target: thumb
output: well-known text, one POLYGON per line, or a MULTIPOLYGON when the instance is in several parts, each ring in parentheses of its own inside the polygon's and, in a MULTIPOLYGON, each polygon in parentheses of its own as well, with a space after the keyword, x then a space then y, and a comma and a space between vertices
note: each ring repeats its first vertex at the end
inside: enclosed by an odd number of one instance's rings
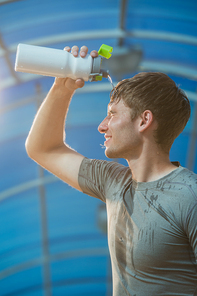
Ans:
POLYGON ((66 78, 68 79, 65 79, 65 87, 66 87, 71 90, 75 90, 79 88, 82 88, 84 85, 84 80, 80 79, 74 80, 70 78, 66 78))
POLYGON ((75 82, 75 83, 77 87, 78 88, 82 88, 83 87, 85 83, 83 79, 77 79, 75 82))

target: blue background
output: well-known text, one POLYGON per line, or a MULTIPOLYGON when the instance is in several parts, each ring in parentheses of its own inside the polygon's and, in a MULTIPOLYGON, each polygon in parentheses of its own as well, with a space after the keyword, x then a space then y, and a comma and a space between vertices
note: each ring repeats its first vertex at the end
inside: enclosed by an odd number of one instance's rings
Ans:
MULTIPOLYGON (((120 25, 122 1, 111 0, 90 1, 66 0, 24 0, 22 1, 0 1, 0 8, 0 295, 37 295, 112 295, 111 284, 111 271, 106 234, 99 225, 101 210, 105 215, 105 209, 100 201, 78 192, 39 167, 26 155, 24 143, 36 113, 38 100, 42 101, 54 80, 53 78, 14 72, 14 67, 17 44, 23 43, 63 49, 67 45, 87 45, 90 50, 97 49, 104 43, 116 47, 121 36, 126 49, 136 45, 143 51, 143 57, 135 72, 146 71, 160 71, 169 75, 187 93, 191 103, 192 111, 191 118, 182 134, 174 142, 170 156, 172 161, 176 160, 197 173, 196 138, 197 70, 197 1, 168 0, 164 1, 148 0, 140 0, 126 1, 123 31, 120 25)), ((105 116, 111 88, 110 83, 105 79, 101 82, 88 82, 85 87, 77 92, 71 104, 67 121, 67 143, 86 157, 105 159, 104 152, 101 146, 105 138, 97 132, 97 126, 105 116)), ((121 78, 130 77, 135 74, 131 72, 121 78)), ((111 76, 116 85, 116 77, 111 76)))

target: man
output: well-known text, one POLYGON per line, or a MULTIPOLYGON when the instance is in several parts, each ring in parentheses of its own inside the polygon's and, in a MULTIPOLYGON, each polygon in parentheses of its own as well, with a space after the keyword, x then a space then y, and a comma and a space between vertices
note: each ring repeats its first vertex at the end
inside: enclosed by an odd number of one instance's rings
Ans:
MULTIPOLYGON (((70 101, 76 88, 83 87, 84 83, 80 78, 75 81, 68 78, 64 79, 56 78, 50 91, 37 114, 26 142, 27 154, 45 168, 78 190, 100 199, 106 203, 108 218, 108 240, 112 264, 113 280, 113 296, 119 296, 130 295, 134 296, 183 295, 197 295, 197 177, 194 173, 176 164, 169 162, 169 150, 174 140, 183 130, 190 116, 190 105, 186 96, 167 75, 160 73, 140 73, 132 78, 121 81, 113 91, 108 108, 108 115, 99 126, 98 130, 105 135, 105 153, 108 158, 125 158, 128 163, 128 167, 112 162, 87 159, 66 145, 64 139, 65 114, 67 114, 70 101)), ((84 58, 89 50, 85 46, 80 49, 80 56, 84 58)), ((78 56, 78 47, 74 46, 71 51, 74 56, 78 56)), ((92 51, 91 56, 96 57, 98 52, 92 51)))

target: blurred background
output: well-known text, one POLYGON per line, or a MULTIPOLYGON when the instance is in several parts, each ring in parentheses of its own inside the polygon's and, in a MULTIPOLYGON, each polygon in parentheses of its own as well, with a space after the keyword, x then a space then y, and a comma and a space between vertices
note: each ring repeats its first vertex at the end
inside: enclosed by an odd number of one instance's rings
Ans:
MULTIPOLYGON (((111 269, 107 244, 105 203, 78 192, 57 179, 28 158, 25 151, 25 140, 37 110, 53 82, 54 78, 15 72, 14 67, 17 44, 23 43, 62 49, 67 45, 87 45, 90 50, 97 49, 104 43, 114 47, 112 58, 106 62, 115 86, 120 79, 130 77, 141 71, 159 71, 168 74, 187 94, 190 100, 192 109, 191 118, 182 134, 177 138, 172 148, 170 157, 172 161, 177 161, 197 173, 197 130, 197 0, 167 0, 163 1, 151 0, 102 0, 98 1, 58 0, 34 0, 0 1, 0 295, 26 295, 30 296, 71 295, 112 295, 111 282, 111 269)), ((98 133, 97 126, 105 116, 112 86, 106 78, 101 82, 88 82, 85 87, 77 92, 71 104, 67 122, 67 143, 87 157, 105 159, 104 152, 101 146, 105 139, 98 133)))

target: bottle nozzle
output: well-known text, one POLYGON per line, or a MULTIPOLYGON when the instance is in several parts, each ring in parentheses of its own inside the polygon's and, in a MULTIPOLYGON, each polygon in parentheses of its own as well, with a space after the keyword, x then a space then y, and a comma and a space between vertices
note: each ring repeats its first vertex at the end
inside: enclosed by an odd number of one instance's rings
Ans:
POLYGON ((110 71, 106 70, 101 69, 102 77, 107 78, 108 78, 109 74, 109 72, 110 71))
POLYGON ((101 69, 99 73, 94 73, 90 74, 89 79, 89 81, 101 81, 103 77, 104 78, 108 78, 109 74, 109 71, 107 70, 103 70, 101 69))

